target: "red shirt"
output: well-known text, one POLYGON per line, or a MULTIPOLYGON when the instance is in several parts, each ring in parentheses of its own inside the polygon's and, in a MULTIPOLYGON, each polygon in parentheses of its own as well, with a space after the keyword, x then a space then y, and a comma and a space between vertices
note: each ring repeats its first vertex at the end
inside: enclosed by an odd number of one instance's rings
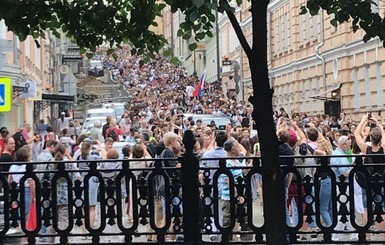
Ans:
POLYGON ((0 153, 0 157, 4 151, 4 147, 5 147, 4 143, 4 139, 2 138, 0 138, 0 149, 1 147, 0 153))

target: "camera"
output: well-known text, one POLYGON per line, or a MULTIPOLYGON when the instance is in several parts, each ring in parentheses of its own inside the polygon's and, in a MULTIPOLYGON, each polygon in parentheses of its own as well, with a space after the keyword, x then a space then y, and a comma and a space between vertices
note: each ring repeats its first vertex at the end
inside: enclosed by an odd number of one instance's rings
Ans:
POLYGON ((372 115, 370 111, 368 114, 368 119, 371 119, 372 115))
POLYGON ((290 119, 286 119, 286 122, 287 126, 291 127, 291 120, 290 119))

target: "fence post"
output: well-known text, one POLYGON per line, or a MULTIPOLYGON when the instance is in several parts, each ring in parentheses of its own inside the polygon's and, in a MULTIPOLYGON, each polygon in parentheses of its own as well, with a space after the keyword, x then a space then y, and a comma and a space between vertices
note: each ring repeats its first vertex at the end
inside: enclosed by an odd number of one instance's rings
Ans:
POLYGON ((194 146, 196 142, 195 137, 191 130, 187 130, 184 135, 183 141, 185 148, 185 152, 182 156, 181 160, 182 170, 182 189, 183 211, 184 244, 200 244, 201 240, 199 216, 199 200, 200 202, 199 193, 199 161, 196 154, 193 152, 194 146))

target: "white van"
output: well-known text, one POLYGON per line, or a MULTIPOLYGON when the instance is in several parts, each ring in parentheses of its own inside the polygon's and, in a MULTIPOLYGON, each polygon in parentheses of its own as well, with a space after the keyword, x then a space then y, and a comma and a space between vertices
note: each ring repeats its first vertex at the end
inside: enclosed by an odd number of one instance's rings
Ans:
POLYGON ((108 108, 103 108, 101 109, 90 109, 86 111, 86 119, 84 121, 85 123, 88 118, 106 118, 108 116, 112 116, 112 118, 116 118, 116 114, 114 109, 108 108))
POLYGON ((125 103, 106 103, 108 104, 103 104, 103 108, 105 108, 114 109, 116 114, 116 118, 118 122, 119 122, 125 112, 125 103))

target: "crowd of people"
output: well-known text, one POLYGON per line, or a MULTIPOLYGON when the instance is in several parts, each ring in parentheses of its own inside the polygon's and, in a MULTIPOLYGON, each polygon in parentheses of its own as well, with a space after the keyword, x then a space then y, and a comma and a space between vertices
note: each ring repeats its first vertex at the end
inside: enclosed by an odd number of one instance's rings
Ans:
MULTIPOLYGON (((346 117, 345 113, 341 113, 339 118, 325 115, 310 117, 303 113, 293 113, 291 117, 281 108, 280 113, 276 112, 275 117, 277 125, 277 135, 280 143, 279 150, 280 155, 296 156, 315 156, 306 158, 281 159, 283 165, 310 166, 298 169, 303 182, 306 175, 312 177, 312 181, 319 181, 319 209, 323 226, 330 227, 333 222, 333 206, 338 204, 332 202, 332 177, 330 173, 323 172, 319 175, 315 175, 316 168, 310 167, 321 164, 321 159, 316 156, 331 156, 330 158, 324 157, 329 165, 333 165, 332 169, 335 175, 337 183, 342 182, 349 183, 349 174, 356 160, 355 155, 369 155, 364 158, 364 163, 383 164, 385 160, 384 150, 385 140, 385 134, 382 119, 378 119, 370 113, 362 117, 361 121, 357 123, 346 117)), ((373 230, 385 231, 384 222, 377 222, 368 219, 368 205, 373 205, 377 210, 381 210, 381 191, 375 191, 373 175, 383 176, 385 168, 380 166, 368 168, 369 177, 360 172, 354 173, 353 184, 355 190, 350 190, 350 195, 354 197, 354 212, 356 216, 360 217, 360 221, 354 220, 360 225, 370 224, 373 230), (368 195, 373 196, 373 202, 368 203, 368 195)), ((298 223, 298 208, 302 206, 297 204, 299 199, 297 186, 298 176, 290 173, 285 179, 287 198, 287 223, 295 227, 298 223)), ((353 231, 352 221, 347 220, 343 222, 339 214, 336 231, 348 230, 353 231)), ((311 222, 305 223, 301 230, 317 229, 314 217, 311 222)), ((350 239, 358 239, 358 234, 352 232, 350 239)), ((333 240, 339 240, 341 235, 333 235, 333 240)), ((337 195, 344 189, 337 188, 337 195)), ((302 196, 306 203, 308 197, 302 196)), ((305 235, 301 239, 309 239, 305 235)), ((307 195, 314 194, 314 190, 307 195)))
MULTIPOLYGON (((115 61, 104 53, 104 60, 113 80, 123 84, 133 97, 127 101, 125 114, 119 119, 108 116, 105 121, 95 125, 89 135, 81 134, 80 125, 74 121, 70 112, 63 112, 58 120, 56 129, 41 120, 35 127, 33 137, 31 125, 27 124, 15 133, 9 132, 4 126, 0 130, 0 158, 2 173, 13 172, 7 176, 9 181, 19 183, 28 162, 56 162, 49 164, 35 164, 36 171, 48 169, 54 171, 58 169, 56 161, 64 161, 66 170, 89 170, 90 166, 84 162, 75 163, 70 161, 111 159, 111 162, 100 162, 96 168, 110 171, 102 173, 105 179, 114 179, 122 164, 119 159, 137 159, 130 163, 130 168, 140 168, 153 167, 153 158, 177 158, 184 150, 182 139, 185 130, 192 130, 197 140, 194 149, 201 160, 201 167, 219 167, 218 160, 204 160, 211 158, 261 156, 257 135, 250 135, 254 123, 251 117, 252 106, 233 97, 229 97, 214 85, 204 86, 205 92, 202 96, 194 94, 199 78, 187 75, 183 67, 171 64, 166 58, 160 56, 148 63, 144 62, 141 56, 128 56, 127 51, 121 49, 119 59, 115 61), (185 118, 183 113, 210 114, 231 118, 232 124, 227 126, 225 130, 220 130, 214 125, 204 125, 200 120, 194 121, 192 117, 185 118), (127 142, 121 149, 116 147, 118 141, 127 142)), ((383 154, 385 139, 383 127, 373 115, 365 115, 359 123, 354 122, 341 113, 340 118, 318 115, 310 117, 304 113, 294 113, 290 115, 282 108, 273 115, 277 128, 280 155, 311 155, 315 158, 282 160, 283 165, 291 164, 312 166, 318 163, 316 155, 383 154)), ((324 226, 330 226, 332 222, 331 175, 323 174, 319 179, 313 181, 320 181, 320 212, 324 226)), ((298 222, 298 192, 296 184, 298 176, 292 174, 287 176, 285 183, 287 192, 287 223, 295 227, 298 222)), ((228 176, 219 176, 220 223, 225 226, 230 225, 230 190, 228 176)), ((368 191, 361 175, 354 179, 355 211, 363 216, 363 223, 368 222, 366 196, 368 191)), ((62 228, 68 221, 68 201, 66 180, 59 180, 57 190, 59 221, 62 228)), ((91 227, 95 226, 97 198, 99 180, 92 178, 88 182, 89 200, 89 214, 91 227)), ((332 168, 336 175, 348 176, 351 168, 346 166, 355 162, 354 157, 330 158, 330 164, 344 166, 339 168, 332 168)), ((165 224, 165 191, 159 183, 157 191, 158 228, 165 224)), ((35 200, 35 181, 28 181, 25 185, 25 214, 27 219, 30 206, 35 200)), ((262 194, 262 180, 260 175, 252 179, 253 200, 262 194)), ((226 167, 246 167, 253 163, 249 160, 227 159, 226 167)), ((134 220, 132 202, 125 192, 127 203, 127 222, 134 220)), ((301 178, 308 175, 314 179, 315 168, 300 168, 301 178)), ((240 169, 231 169, 235 183, 246 174, 240 169)), ((71 179, 83 181, 87 172, 71 172, 71 179)), ((175 160, 163 161, 164 166, 179 168, 181 163, 175 160)), ((373 163, 384 163, 384 157, 371 157, 364 160, 373 163)), ((315 222, 305 223, 302 230, 317 229, 315 222)), ((38 174, 41 180, 51 180, 52 174, 38 174)), ((136 179, 142 177, 145 171, 133 170, 136 179)), ((41 234, 53 234, 53 228, 41 230, 41 234)), ((379 229, 385 231, 384 222, 375 225, 379 229)), ((200 177, 203 185, 205 176, 202 170, 200 177)), ((383 168, 375 168, 376 173, 383 173, 383 168)), ((211 170, 211 178, 216 170, 211 170)), ((149 235, 148 240, 156 239, 149 235)), ((310 239, 304 235, 301 239, 310 239)))

